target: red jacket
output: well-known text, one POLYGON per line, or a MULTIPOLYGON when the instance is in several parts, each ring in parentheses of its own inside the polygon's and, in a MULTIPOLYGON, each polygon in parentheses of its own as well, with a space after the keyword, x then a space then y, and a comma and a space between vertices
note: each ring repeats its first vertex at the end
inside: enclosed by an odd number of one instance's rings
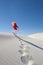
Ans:
POLYGON ((15 31, 16 29, 17 31, 18 27, 15 23, 13 27, 15 31))

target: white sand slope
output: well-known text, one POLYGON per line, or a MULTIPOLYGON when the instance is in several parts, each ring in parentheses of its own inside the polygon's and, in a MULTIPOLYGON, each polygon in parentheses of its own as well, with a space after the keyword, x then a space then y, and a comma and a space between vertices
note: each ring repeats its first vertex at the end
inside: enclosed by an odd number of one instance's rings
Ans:
MULTIPOLYGON (((25 42, 21 40, 21 41, 12 34, 10 34, 0 33, 0 65, 43 65, 43 50, 37 48, 33 46, 28 43, 25 42)), ((40 40, 36 38, 31 38, 34 36, 30 37, 20 36, 19 37, 25 40, 33 43, 43 48, 43 40, 40 40)))
POLYGON ((43 33, 38 33, 30 35, 29 36, 29 37, 41 40, 43 41, 43 33))

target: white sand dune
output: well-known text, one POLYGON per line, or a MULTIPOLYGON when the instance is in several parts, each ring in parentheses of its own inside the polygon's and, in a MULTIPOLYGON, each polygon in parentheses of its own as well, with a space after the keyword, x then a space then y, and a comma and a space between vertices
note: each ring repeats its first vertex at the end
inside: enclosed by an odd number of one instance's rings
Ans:
POLYGON ((36 39, 42 40, 43 42, 43 33, 37 33, 35 34, 29 35, 29 37, 36 39))
MULTIPOLYGON (((39 48, 34 47, 34 46, 30 45, 30 44, 18 39, 18 38, 15 37, 13 34, 0 33, 0 65, 43 65, 43 50, 39 49, 39 48)), ((32 35, 28 37, 25 37, 25 36, 18 36, 23 39, 25 40, 33 43, 43 48, 43 40, 42 40, 43 38, 42 39, 40 39, 40 36, 42 35, 43 36, 43 34, 41 34, 39 35, 39 38, 38 37, 33 38, 34 35, 32 35), (37 38, 38 38, 38 39, 37 38)), ((38 36, 38 35, 37 35, 38 36)))

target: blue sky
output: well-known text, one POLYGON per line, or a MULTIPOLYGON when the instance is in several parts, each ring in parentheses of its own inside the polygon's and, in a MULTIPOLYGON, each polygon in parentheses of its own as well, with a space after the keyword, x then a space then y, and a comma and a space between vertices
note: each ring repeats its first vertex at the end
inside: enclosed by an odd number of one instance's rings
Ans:
POLYGON ((10 33, 11 32, 12 34, 13 29, 11 23, 12 21, 16 21, 17 25, 18 24, 20 31, 17 31, 17 33, 25 35, 28 35, 34 33, 43 32, 43 0, 0 0, 0 32, 9 32, 10 33))

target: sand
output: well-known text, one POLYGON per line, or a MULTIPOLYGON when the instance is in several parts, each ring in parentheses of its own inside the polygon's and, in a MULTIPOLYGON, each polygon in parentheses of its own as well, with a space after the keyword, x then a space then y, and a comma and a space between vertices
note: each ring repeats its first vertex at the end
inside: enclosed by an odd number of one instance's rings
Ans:
MULTIPOLYGON (((43 65, 43 50, 37 48, 21 40, 20 40, 13 35, 13 32, 12 34, 0 33, 0 65, 43 65)), ((27 36, 29 37, 23 36, 18 36, 21 38, 25 40, 33 43, 43 48, 43 40, 40 40, 36 38, 31 38, 34 36, 31 37, 27 36)), ((40 34, 40 36, 41 36, 41 35, 40 34)))

